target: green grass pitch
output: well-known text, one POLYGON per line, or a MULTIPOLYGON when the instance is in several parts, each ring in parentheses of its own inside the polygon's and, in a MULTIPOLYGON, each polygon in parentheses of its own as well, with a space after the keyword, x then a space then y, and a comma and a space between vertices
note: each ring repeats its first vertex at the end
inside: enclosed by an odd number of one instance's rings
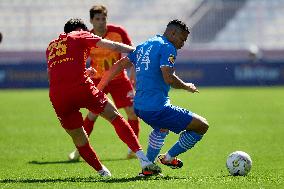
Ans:
MULTIPOLYGON (((135 177, 140 170, 138 160, 125 160, 127 148, 117 137, 111 125, 100 118, 96 124, 90 140, 102 161, 112 172, 113 177, 106 179, 98 176, 85 162, 67 163, 67 154, 74 149, 70 138, 60 126, 48 98, 48 90, 0 90, 0 188, 123 188, 165 188, 268 188, 284 188, 284 87, 252 88, 243 88, 200 88, 200 94, 191 94, 181 90, 173 90, 170 94, 173 104, 189 109, 196 113, 206 117, 210 124, 208 132, 201 141, 191 150, 179 156, 184 162, 184 168, 177 170, 173 170, 167 167, 162 166, 164 177, 155 177, 144 179, 135 177), (247 177, 237 177, 229 176, 225 166, 225 162, 228 154, 238 149, 247 152, 253 160, 252 170, 247 177)), ((147 140, 150 127, 142 123, 141 128, 140 140, 145 152, 147 145, 147 140)), ((168 137, 162 150, 164 153, 177 140, 178 136, 172 133, 168 137)), ((86 111, 82 110, 85 116, 86 111)))

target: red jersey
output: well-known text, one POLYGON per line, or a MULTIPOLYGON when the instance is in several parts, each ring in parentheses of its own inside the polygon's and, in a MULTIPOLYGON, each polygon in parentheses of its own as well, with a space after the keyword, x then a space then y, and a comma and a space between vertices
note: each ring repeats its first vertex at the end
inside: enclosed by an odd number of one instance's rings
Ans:
POLYGON ((49 45, 46 51, 46 54, 48 66, 48 72, 50 89, 60 87, 70 87, 86 82, 87 78, 84 73, 86 65, 86 61, 89 56, 91 48, 95 48, 97 42, 102 39, 87 31, 74 31, 67 34, 65 33, 60 34, 59 38, 52 41, 49 45))
MULTIPOLYGON (((95 76, 96 79, 101 79, 105 71, 109 70, 115 62, 119 60, 121 57, 121 53, 116 51, 104 48, 92 48, 90 54, 91 62, 90 64, 97 72, 95 76)), ((102 38, 108 39, 109 40, 118 42, 126 44, 131 46, 132 44, 130 38, 127 33, 125 29, 119 26, 108 24, 107 26, 107 30, 106 34, 102 38)), ((121 78, 126 77, 126 70, 123 70, 122 72, 117 75, 114 79, 118 79, 121 78)), ((91 30, 92 33, 95 30, 91 30)))

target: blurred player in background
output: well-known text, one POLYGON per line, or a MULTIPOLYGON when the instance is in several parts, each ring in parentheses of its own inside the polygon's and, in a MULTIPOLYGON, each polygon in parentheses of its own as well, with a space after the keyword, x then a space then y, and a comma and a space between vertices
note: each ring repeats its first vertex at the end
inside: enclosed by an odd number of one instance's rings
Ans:
POLYGON ((260 63, 262 60, 262 53, 258 46, 254 44, 251 44, 248 49, 248 56, 250 63, 260 63))
MULTIPOLYGON (((123 108, 126 113, 128 118, 128 122, 132 128, 138 138, 140 128, 138 119, 134 111, 133 104, 134 90, 131 82, 126 73, 126 70, 122 70, 121 72, 117 74, 109 84, 104 88, 103 92, 107 94, 110 93, 116 106, 118 109, 123 108)), ((91 32, 105 39, 123 43, 131 46, 132 44, 130 38, 125 29, 120 26, 115 25, 111 24, 107 24, 107 20, 108 12, 105 6, 101 5, 96 5, 91 8, 89 12, 90 16, 90 21, 93 26, 91 32)), ((97 85, 101 79, 104 72, 109 70, 115 62, 121 58, 121 53, 111 49, 101 48, 92 48, 90 55, 91 61, 90 66, 94 68, 97 72, 94 77, 93 82, 97 85)), ((94 123, 98 116, 90 111, 84 120, 84 128, 89 137, 94 127, 94 123)), ((76 150, 69 154, 69 159, 73 161, 78 160, 80 156, 77 150, 76 150)), ((129 149, 126 157, 129 159, 136 157, 134 152, 129 149)))
POLYGON ((0 44, 2 42, 2 38, 3 38, 1 31, 0 33, 0 44))
POLYGON ((136 47, 136 50, 130 53, 127 57, 123 58, 115 64, 109 72, 105 74, 98 86, 98 89, 103 89, 104 87, 115 74, 128 67, 134 64, 136 71, 136 93, 134 99, 134 106, 136 115, 150 125, 153 129, 149 136, 149 143, 147 153, 147 158, 154 163, 157 157, 161 163, 175 169, 183 167, 183 162, 177 158, 178 155, 185 152, 193 147, 197 142, 201 140, 203 136, 207 131, 209 126, 206 119, 185 109, 171 105, 168 94, 170 87, 178 89, 183 89, 193 93, 198 92, 194 84, 182 81, 175 73, 175 61, 177 54, 177 50, 183 46, 190 32, 187 26, 181 20, 173 20, 168 23, 166 30, 163 35, 158 35, 136 47), (178 141, 170 148, 166 154, 162 154, 158 156, 163 145, 166 137, 170 131, 180 135, 178 141))
POLYGON ((79 19, 71 19, 64 25, 64 32, 56 39, 51 42, 48 47, 46 53, 48 65, 49 91, 49 96, 61 125, 72 138, 75 145, 82 158, 102 176, 111 176, 110 172, 100 161, 94 150, 90 145, 88 137, 83 127, 83 118, 79 108, 86 108, 90 111, 103 117, 110 122, 114 127, 116 132, 121 140, 134 152, 140 161, 142 170, 153 174, 157 174, 161 171, 160 168, 147 159, 143 152, 138 140, 135 134, 129 125, 110 102, 105 94, 97 89, 91 79, 85 74, 86 68, 86 59, 89 57, 90 49, 96 47, 111 49, 126 53, 132 51, 133 47, 123 44, 104 39, 89 32, 83 21, 79 19))

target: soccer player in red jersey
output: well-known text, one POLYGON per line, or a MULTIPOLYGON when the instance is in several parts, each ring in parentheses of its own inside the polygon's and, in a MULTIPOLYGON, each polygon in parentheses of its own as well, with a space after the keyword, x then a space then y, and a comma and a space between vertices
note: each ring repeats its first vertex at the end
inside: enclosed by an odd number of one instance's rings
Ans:
MULTIPOLYGON (((117 74, 103 91, 106 94, 110 93, 116 106, 118 109, 123 108, 126 113, 128 118, 128 122, 132 128, 138 138, 140 128, 138 119, 134 111, 133 104, 134 90, 131 82, 126 73, 126 70, 124 70, 117 74)), ((107 8, 102 5, 96 5, 91 8, 89 12, 90 14, 90 21, 93 26, 92 33, 101 37, 107 39, 114 41, 123 43, 132 46, 131 40, 127 33, 125 29, 120 26, 115 25, 111 24, 107 24, 107 8)), ((104 73, 110 69, 115 62, 121 58, 121 53, 111 49, 99 48, 92 48, 90 55, 91 61, 90 66, 94 68, 97 72, 93 80, 96 86, 100 81, 104 73)), ((93 129, 94 123, 98 116, 90 111, 84 120, 84 128, 89 137, 93 129)), ((79 154, 77 150, 76 150, 69 154, 69 159, 73 161, 79 159, 79 154)), ((126 157, 129 159, 136 157, 134 153, 129 149, 126 157)))
POLYGON ((102 176, 111 176, 110 172, 100 161, 96 153, 90 145, 88 137, 83 127, 83 118, 79 108, 86 108, 90 111, 103 117, 110 122, 114 126, 115 130, 119 137, 136 155, 140 161, 142 170, 149 171, 153 174, 157 174, 162 171, 158 166, 149 161, 143 152, 138 140, 130 126, 110 102, 105 94, 97 89, 92 81, 85 72, 86 70, 86 60, 89 56, 90 48, 100 47, 115 50, 126 53, 132 51, 134 47, 104 39, 89 32, 84 22, 80 19, 71 19, 64 25, 64 32, 56 39, 50 42, 46 52, 48 66, 49 90, 49 96, 53 106, 61 125, 71 137, 76 147, 82 158, 102 176))

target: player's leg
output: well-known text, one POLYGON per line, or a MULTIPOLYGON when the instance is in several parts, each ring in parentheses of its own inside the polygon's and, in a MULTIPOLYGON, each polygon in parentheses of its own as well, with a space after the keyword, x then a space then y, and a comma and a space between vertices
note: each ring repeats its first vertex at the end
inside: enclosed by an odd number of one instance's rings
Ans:
MULTIPOLYGON (((93 130, 95 122, 97 119, 98 115, 93 113, 90 110, 85 118, 83 125, 84 129, 88 136, 90 136, 90 135, 93 130)), ((79 161, 80 157, 80 155, 77 149, 76 149, 69 153, 68 158, 71 161, 79 161)), ((97 85, 100 81, 100 79, 93 79, 94 86, 95 85, 97 85)), ((108 92, 108 87, 106 87, 104 91, 105 94, 109 93, 108 92)))
POLYGON ((128 122, 121 116, 117 110, 114 105, 109 102, 105 106, 104 110, 100 115, 106 119, 111 122, 111 123, 114 127, 116 132, 121 140, 135 153, 139 160, 142 168, 142 171, 146 171, 151 175, 159 174, 161 171, 161 169, 150 161, 148 159, 145 155, 137 138, 135 134, 131 128, 128 122))
POLYGON ((136 136, 130 126, 126 121, 119 113, 117 109, 115 107, 109 100, 105 94, 97 89, 94 86, 90 88, 91 90, 89 96, 86 101, 86 107, 90 112, 91 110, 94 114, 98 114, 100 115, 109 121, 110 121, 119 137, 131 150, 135 152, 141 164, 142 170, 147 170, 145 171, 151 172, 152 175, 158 174, 161 172, 161 168, 158 166, 149 161, 148 159, 143 152, 140 144, 136 136))
POLYGON ((163 119, 163 113, 159 111, 146 111, 135 109, 135 111, 136 115, 140 118, 146 123, 153 128, 153 129, 149 136, 148 146, 147 153, 147 157, 151 162, 155 162, 156 159, 164 143, 166 137, 169 133, 168 129, 161 128, 164 126, 164 122, 166 123, 168 122, 167 118, 163 119))
MULTIPOLYGON (((93 129, 95 123, 98 117, 98 115, 93 113, 94 112, 89 111, 87 115, 84 120, 84 126, 83 124, 84 129, 86 132, 89 137, 93 129)), ((100 81, 100 79, 92 79, 94 84, 97 85, 100 81)), ((103 91, 106 94, 108 94, 108 90, 109 90, 107 86, 103 91)))
MULTIPOLYGON (((87 135, 90 136, 90 135, 92 131, 94 126, 94 122, 95 122, 98 116, 95 114, 89 111, 87 116, 86 116, 84 120, 83 127, 87 135)), ((79 161, 80 157, 80 155, 77 149, 77 148, 71 152, 68 156, 68 159, 71 161, 79 161)))
POLYGON ((88 137, 86 133, 81 125, 83 124, 83 119, 81 114, 78 109, 67 114, 62 115, 58 115, 59 118, 60 116, 60 121, 62 125, 62 126, 71 137, 79 153, 84 160, 91 166, 102 176, 111 176, 111 174, 107 168, 101 164, 101 163, 96 153, 89 143, 88 137))
POLYGON ((71 130, 67 130, 66 128, 66 131, 71 137, 79 153, 86 162, 91 166, 102 176, 111 176, 111 174, 109 170, 102 164, 101 163, 97 155, 92 147, 89 142, 88 137, 85 132, 83 128, 83 127, 80 128, 71 130))
MULTIPOLYGON (((124 109, 126 113, 128 118, 128 122, 134 132, 138 139, 139 137, 140 127, 139 120, 134 111, 134 110, 133 106, 127 106, 129 107, 124 107, 124 109)), ((129 148, 127 154, 126 158, 129 159, 136 158, 136 156, 134 152, 130 149, 129 148)))
POLYGON ((186 111, 179 116, 183 117, 183 120, 191 120, 186 126, 185 130, 180 133, 180 135, 179 139, 165 155, 161 155, 159 156, 160 162, 171 167, 172 168, 181 168, 183 164, 182 164, 181 160, 177 159, 176 157, 180 154, 185 152, 194 147, 196 143, 202 139, 203 135, 207 132, 209 125, 206 119, 196 114, 186 111))
MULTIPOLYGON (((139 120, 134 111, 133 104, 134 94, 134 90, 130 81, 126 76, 125 78, 117 79, 110 82, 108 86, 109 93, 110 93, 113 99, 114 103, 117 108, 118 109, 123 108, 127 114, 128 122, 138 139, 140 128, 139 120)), ((133 153, 131 149, 128 149, 127 158, 127 159, 134 158, 136 157, 134 151, 133 153)))
POLYGON ((133 106, 127 106, 129 107, 124 107, 124 109, 126 113, 128 118, 128 122, 130 125, 134 132, 137 137, 139 136, 140 127, 139 120, 134 111, 134 110, 133 106))
POLYGON ((155 162, 155 161, 157 157, 160 152, 161 149, 164 144, 165 139, 169 132, 167 129, 155 129, 150 133, 149 138, 147 153, 147 157, 150 161, 155 162))
MULTIPOLYGON (((94 123, 96 120, 98 116, 89 111, 87 116, 86 116, 84 120, 83 127, 87 135, 90 136, 91 133, 93 129, 94 123)), ((80 157, 79 151, 77 149, 77 148, 71 152, 68 156, 68 159, 71 161, 79 161, 80 157)))
POLYGON ((129 146, 132 150, 136 152, 136 151, 141 150, 141 147, 134 132, 133 131, 130 126, 120 114, 113 104, 112 104, 109 102, 108 102, 105 107, 103 112, 101 112, 101 116, 109 121, 114 127, 117 134, 121 140, 129 146))
POLYGON ((84 120, 84 126, 83 124, 84 129, 86 132, 89 137, 93 129, 95 121, 96 121, 98 117, 99 116, 89 111, 87 115, 84 120))

